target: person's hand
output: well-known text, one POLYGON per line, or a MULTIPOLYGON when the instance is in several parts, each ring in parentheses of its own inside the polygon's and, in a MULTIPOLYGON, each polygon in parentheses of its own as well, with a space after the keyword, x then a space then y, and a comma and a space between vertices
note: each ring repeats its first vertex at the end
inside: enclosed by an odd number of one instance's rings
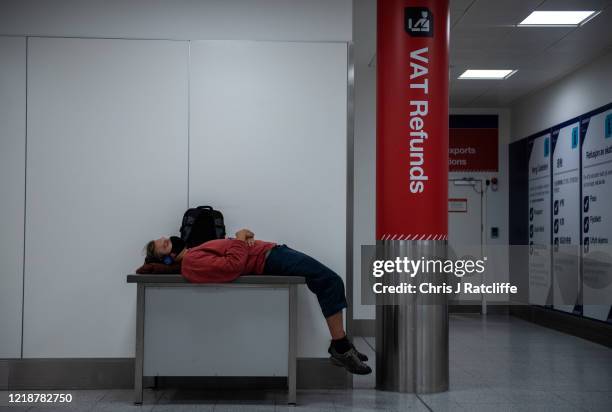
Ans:
POLYGON ((246 241, 247 236, 247 232, 243 229, 238 231, 235 234, 235 236, 237 240, 246 241))
POLYGON ((236 239, 241 240, 248 243, 246 239, 250 239, 254 240, 254 233, 251 231, 247 229, 241 229, 235 233, 236 239))
POLYGON ((247 235, 246 242, 248 246, 254 246, 255 244, 254 233, 251 231, 247 229, 244 229, 247 231, 247 235))

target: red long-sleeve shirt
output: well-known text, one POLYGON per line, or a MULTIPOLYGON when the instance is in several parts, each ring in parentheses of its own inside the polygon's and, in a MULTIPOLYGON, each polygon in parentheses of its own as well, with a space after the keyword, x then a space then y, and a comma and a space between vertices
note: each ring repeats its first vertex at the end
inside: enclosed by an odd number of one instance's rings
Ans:
POLYGON ((231 281, 244 274, 262 274, 264 269, 266 252, 274 247, 276 243, 256 240, 254 246, 248 246, 246 242, 235 239, 217 239, 202 244, 186 251, 182 261, 181 274, 192 283, 218 283, 231 281))

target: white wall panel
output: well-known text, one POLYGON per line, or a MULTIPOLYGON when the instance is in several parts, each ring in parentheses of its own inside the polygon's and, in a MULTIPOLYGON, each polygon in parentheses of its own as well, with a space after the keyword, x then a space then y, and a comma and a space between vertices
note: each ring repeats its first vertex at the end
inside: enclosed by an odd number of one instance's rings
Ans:
POLYGON ((135 285, 126 285, 125 276, 142 263, 141 249, 147 240, 164 233, 177 232, 187 201, 187 163, 188 45, 184 42, 75 39, 30 38, 28 50, 28 124, 24 340, 23 357, 129 357, 134 355, 135 305, 135 285))
POLYGON ((354 229, 353 256, 353 319, 375 319, 375 306, 361 305, 361 299, 362 276, 361 269, 361 245, 375 245, 376 203, 376 70, 374 64, 376 49, 376 1, 368 0, 354 0, 354 68, 355 72, 354 113, 354 229))
POLYGON ((23 234, 25 182, 25 156, 26 134, 25 126, 26 108, 26 38, 0 37, 0 249, 0 321, 0 358, 19 358, 21 353, 23 271, 23 234))
POLYGON ((346 0, 171 0, 52 0, 1 0, 0 5, 0 33, 15 35, 74 36, 83 37, 178 39, 238 39, 271 40, 335 41, 349 41, 351 37, 352 0, 346 0))
MULTIPOLYGON (((346 242, 346 174, 347 54, 346 43, 299 43, 224 41, 192 42, 191 53, 190 205, 211 204, 225 213, 228 233, 232 234, 241 227, 250 227, 258 238, 283 243, 314 256, 345 278, 346 242)), ((326 357, 329 335, 316 299, 305 287, 301 287, 299 296, 298 357, 326 357)))

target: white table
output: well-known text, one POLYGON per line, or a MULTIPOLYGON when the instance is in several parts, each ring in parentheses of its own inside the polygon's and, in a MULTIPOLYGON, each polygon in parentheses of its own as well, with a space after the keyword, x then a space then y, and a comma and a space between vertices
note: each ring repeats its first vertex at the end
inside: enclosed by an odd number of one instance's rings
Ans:
MULTIPOLYGON (((172 294, 183 294, 205 292, 211 297, 219 299, 220 291, 226 288, 241 288, 235 293, 240 293, 241 299, 249 296, 249 288, 258 288, 257 292, 265 290, 286 290, 288 300, 281 299, 282 302, 288 302, 288 351, 287 364, 288 404, 296 405, 296 358, 297 336, 297 285, 306 283, 304 277, 259 275, 242 276, 232 282, 226 283, 204 284, 191 283, 179 274, 162 275, 158 274, 149 274, 145 275, 129 274, 127 278, 127 283, 137 283, 137 309, 135 359, 135 404, 141 404, 143 399, 143 373, 145 362, 145 349, 146 345, 156 346, 156 342, 147 342, 147 335, 155 336, 155 333, 145 334, 145 322, 147 310, 147 289, 151 296, 172 288, 183 288, 179 290, 173 289, 172 294)), ((175 316, 177 322, 186 322, 190 314, 188 310, 183 311, 171 305, 168 316, 175 316)), ((179 376, 173 364, 170 372, 165 372, 170 376, 179 376)), ((194 370, 191 364, 189 374, 193 376, 194 370)), ((147 359, 146 362, 155 362, 155 359, 147 359)), ((159 357, 160 350, 153 351, 159 357)), ((177 334, 173 333, 172 338, 177 339, 177 334)), ((148 308, 151 313, 156 308, 148 308)), ((220 376, 215 371, 213 376, 220 376)), ((264 307, 266 302, 260 302, 264 307)), ((257 314, 249 313, 251 317, 257 314)), ((253 350, 257 353, 257 346, 253 350)), ((218 308, 219 312, 224 309, 218 308)))

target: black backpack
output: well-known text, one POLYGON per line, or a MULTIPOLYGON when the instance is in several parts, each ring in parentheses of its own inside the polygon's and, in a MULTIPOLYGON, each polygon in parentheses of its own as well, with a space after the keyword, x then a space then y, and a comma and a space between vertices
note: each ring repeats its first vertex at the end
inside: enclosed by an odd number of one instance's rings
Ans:
POLYGON ((184 242, 187 248, 195 247, 210 240, 225 238, 226 233, 223 216, 221 212, 213 209, 211 206, 199 206, 197 207, 188 209, 184 214, 180 230, 180 235, 184 242))

